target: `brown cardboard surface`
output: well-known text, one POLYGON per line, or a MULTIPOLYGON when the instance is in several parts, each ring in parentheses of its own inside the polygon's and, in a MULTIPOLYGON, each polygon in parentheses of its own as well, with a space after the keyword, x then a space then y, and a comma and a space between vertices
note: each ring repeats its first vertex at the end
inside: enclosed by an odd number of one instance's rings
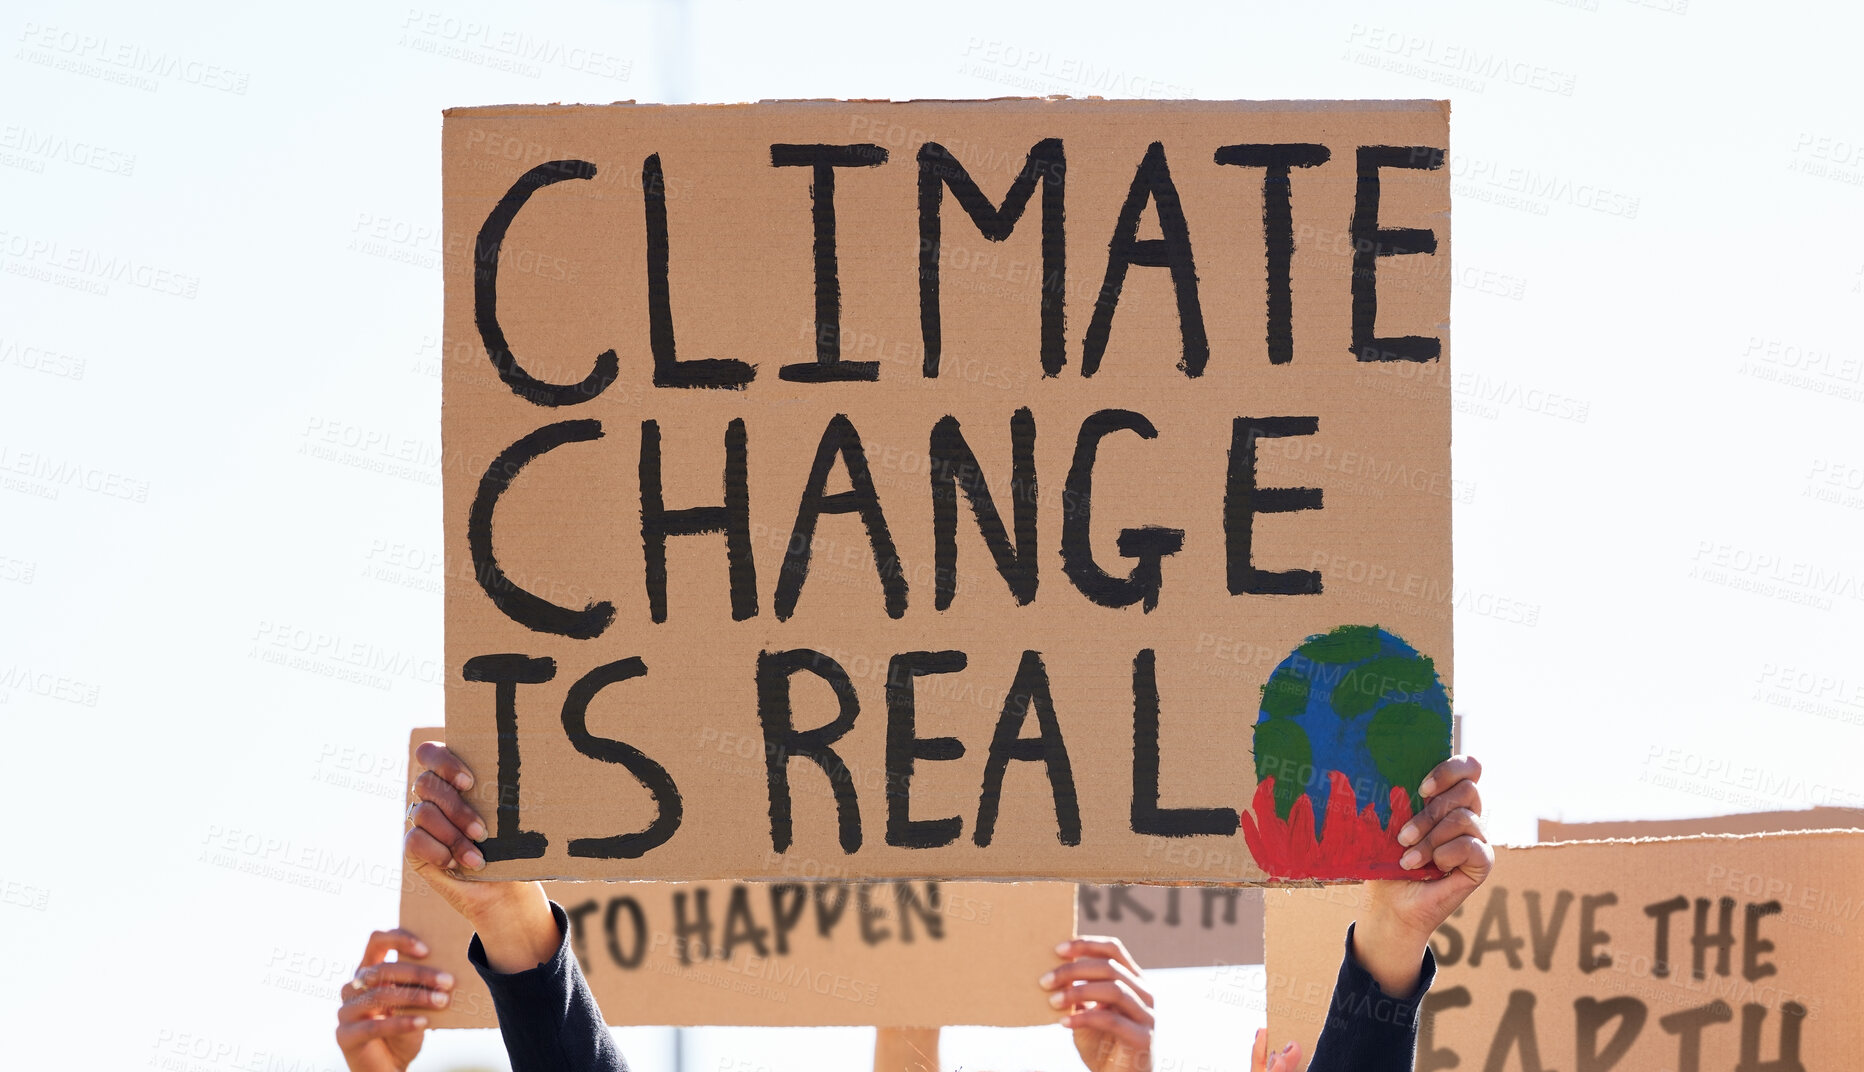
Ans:
MULTIPOLYGON (((1498 848, 1496 871, 1432 940, 1441 967, 1425 1004, 1416 1067, 1421 1072, 1450 1068, 1506 1070, 1797 1069, 1814 1072, 1855 1067, 1864 1032, 1864 832, 1823 831, 1565 843, 1498 848), (1700 1029, 1698 1062, 1687 1061, 1682 1044, 1692 1015, 1717 1018, 1700 1029), (1720 944, 1695 942, 1700 910, 1704 936, 1717 937, 1724 905, 1730 905, 1725 962, 1720 944), (1771 1064, 1781 1056, 1783 1023, 1797 1033, 1797 1064, 1771 1064), (1598 1018, 1589 1049, 1579 1053, 1585 1016, 1598 1018), (1614 1016, 1635 1006, 1645 1011, 1641 1028, 1614 1016), (1668 920, 1667 949, 1658 950, 1659 917, 1668 920), (1621 1029, 1628 1035, 1622 1052, 1610 1049, 1621 1029)), ((1272 1040, 1297 1039, 1309 1055, 1325 1017, 1347 927, 1356 914, 1365 886, 1336 886, 1318 890, 1267 891, 1269 1027, 1272 1040)))
POLYGON ((1566 822, 1542 818, 1538 825, 1538 840, 1542 842, 1684 836, 1700 834, 1747 834, 1794 830, 1839 829, 1864 829, 1864 809, 1816 807, 1801 810, 1741 813, 1710 817, 1661 820, 1586 822, 1566 822))
POLYGON ((1084 933, 1118 936, 1142 968, 1160 968, 1263 963, 1263 890, 1252 888, 1224 887, 1079 886, 1077 900, 1077 924, 1084 933))
MULTIPOLYGON (((723 106, 498 107, 449 110, 443 128, 445 262, 444 463, 448 739, 481 775, 478 805, 502 799, 487 878, 1058 878, 1111 882, 1265 882, 1236 824, 1257 785, 1251 738, 1267 676, 1303 639, 1346 624, 1381 625, 1430 657, 1444 686, 1452 681, 1448 167, 1381 166, 1376 187, 1357 181, 1361 146, 1448 148, 1443 102, 1213 102, 1011 100, 983 102, 792 102, 723 106), (1008 237, 988 241, 947 185, 939 183, 939 376, 927 379, 917 155, 931 141, 944 145, 995 207, 1045 138, 1065 146, 1065 277, 1044 259, 1042 179, 1008 237), (1006 530, 1018 497, 1036 506, 1036 592, 1024 605, 997 571, 967 495, 957 494, 955 597, 940 611, 930 435, 944 416, 957 420, 1006 530), (1154 143, 1177 192, 1170 214, 1144 198, 1132 236, 1140 262, 1156 255, 1165 216, 1184 218, 1209 358, 1195 378, 1172 270, 1135 262, 1117 295, 1097 372, 1082 375, 1118 222, 1154 143), (724 533, 667 537, 664 622, 650 605, 642 445, 657 435, 665 510, 722 506, 732 421, 743 420, 748 548, 755 579, 734 600, 724 533), (1318 594, 1230 594, 1225 499, 1237 420, 1304 419, 1253 439, 1257 488, 1319 490, 1321 507, 1273 513, 1275 495, 1256 495, 1250 560, 1258 570, 1317 572, 1318 594), (1273 364, 1264 168, 1217 164, 1221 146, 1320 144, 1331 159, 1290 175, 1290 361, 1273 364), (817 760, 767 744, 757 682, 760 651, 822 654, 789 680, 794 729, 839 725, 836 693, 811 669, 844 670, 859 710, 832 742, 846 804, 817 760), (818 446, 840 415, 856 431, 893 553, 882 551, 857 513, 823 513, 810 540, 796 529, 818 446), (1119 551, 1122 531, 1182 529, 1183 548, 1160 562, 1156 607, 1092 603, 1062 565, 1068 519, 1082 518, 1097 568, 1122 579, 1138 567, 1119 551), (1372 337, 1439 339, 1438 359, 1361 361, 1354 347, 1355 212, 1367 222, 1375 187, 1379 228, 1429 230, 1436 252, 1373 256, 1372 337), (1135 681, 1149 664, 1157 687, 1157 807, 1203 810, 1203 833, 1168 837, 1133 816, 1148 805, 1135 681), (1011 757, 1011 740, 1038 737, 1036 711, 1018 728, 1003 712, 1026 653, 1038 653, 1054 700, 1047 762, 1011 757), (750 362, 756 377, 740 391, 655 386, 655 339, 673 360, 750 362), (1068 486, 1083 422, 1109 409, 1143 414, 1157 436, 1117 430, 1100 441, 1090 497, 1068 486), (963 652, 964 669, 913 677, 914 721, 889 717, 888 666, 902 652, 963 652), (796 382, 778 370, 813 363, 838 340, 841 362, 875 362, 874 382, 796 382), (831 188, 840 327, 827 326, 817 238, 831 188), (776 145, 859 145, 850 167, 772 166, 776 145), (1012 422, 1023 407, 1034 424, 1034 481, 1011 486, 1012 422), (559 623, 521 622, 493 603, 508 583, 558 608, 559 623), (578 855, 575 847, 656 828, 673 833, 626 856, 578 855), (1044 376, 1044 290, 1061 300, 1062 366, 1044 376), (980 845, 992 743, 1004 722, 995 827, 980 845), (506 383, 492 359, 476 298, 487 298, 512 359, 506 383), (532 660, 526 681, 500 685, 482 661, 488 655, 532 660), (512 211, 494 262, 485 226, 503 198, 512 211), (1057 780, 1078 798, 1079 837, 1063 827, 1057 780), (780 589, 807 547, 810 567, 791 608, 780 589), (469 530, 476 500, 490 519, 476 558, 469 530), (513 187, 527 172, 547 180, 516 208, 513 187), (586 738, 573 745, 565 705, 586 712, 586 738), (905 589, 890 614, 880 563, 905 589), (513 447, 564 440, 521 465, 513 447), (841 807, 858 816, 859 845, 842 835, 841 807), (647 240, 664 211, 666 246, 647 240), (649 285, 664 247, 665 288, 649 285), (787 799, 793 839, 776 831, 787 799)), ((845 458, 830 453, 826 496, 855 487, 845 458)))
POLYGON ((874 1063, 874 1072, 939 1072, 940 1066, 938 1058, 939 1028, 880 1028, 876 1033, 874 1063))
MULTIPOLYGON (((1057 963, 1054 948, 1073 934, 1073 886, 1061 883, 932 883, 916 882, 863 884, 547 882, 545 889, 572 917, 572 948, 610 1025, 931 1027, 945 1025, 1029 1026, 1052 1023, 1056 1016, 1035 980, 1057 963), (712 927, 681 938, 680 919, 696 925, 702 898, 712 927), (902 888, 931 910, 929 915, 899 903, 902 888), (793 922, 783 929, 775 913, 777 897, 793 922)), ((457 981, 451 1006, 430 1018, 436 1027, 492 1027, 497 1023, 490 996, 466 955, 473 928, 409 870, 401 894, 400 925, 425 940, 434 954, 422 963, 452 971, 457 981)), ((440 730, 416 730, 409 746, 442 737, 440 730)))

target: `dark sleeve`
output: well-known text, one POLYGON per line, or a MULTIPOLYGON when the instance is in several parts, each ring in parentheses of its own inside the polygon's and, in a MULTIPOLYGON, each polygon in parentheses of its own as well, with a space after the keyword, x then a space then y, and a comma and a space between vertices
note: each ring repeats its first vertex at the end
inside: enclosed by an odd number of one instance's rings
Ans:
POLYGON ((1352 952, 1353 926, 1348 928, 1343 958, 1328 1013, 1307 1072, 1409 1072, 1413 1069, 1420 1005, 1434 978, 1436 967, 1432 951, 1426 946, 1419 981, 1411 996, 1396 999, 1384 993, 1369 973, 1357 961, 1352 952))
POLYGON ((490 969, 477 933, 469 945, 469 959, 489 988, 513 1072, 628 1072, 570 947, 570 925, 566 912, 553 901, 550 906, 562 937, 553 957, 531 969, 507 975, 490 969))

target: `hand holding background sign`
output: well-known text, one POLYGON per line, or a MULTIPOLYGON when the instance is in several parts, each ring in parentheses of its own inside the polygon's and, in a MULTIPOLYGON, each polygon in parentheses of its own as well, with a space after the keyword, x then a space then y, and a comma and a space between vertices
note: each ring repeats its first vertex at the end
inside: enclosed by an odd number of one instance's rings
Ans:
POLYGON ((1052 991, 1050 1004, 1065 1011, 1060 1023, 1073 1030, 1077 1050, 1090 1072, 1149 1072, 1152 1066, 1153 1000, 1141 977, 1142 971, 1117 937, 1081 936, 1061 945, 1056 951, 1066 962, 1041 978, 1041 986, 1052 991))
POLYGON ((370 934, 361 962, 351 981, 342 986, 336 1040, 351 1072, 403 1072, 420 1052, 428 1023, 426 1012, 446 1006, 455 981, 449 973, 410 962, 430 953, 425 943, 410 932, 399 928, 370 934), (397 961, 387 962, 389 953, 397 954, 397 961))
POLYGON ((479 932, 489 965, 502 973, 522 972, 550 959, 562 938, 541 885, 535 882, 472 883, 452 873, 457 868, 476 870, 485 865, 476 843, 488 836, 484 822, 459 793, 475 784, 474 775, 442 742, 426 741, 417 746, 416 758, 423 769, 412 789, 419 802, 410 809, 411 824, 404 837, 404 854, 410 867, 479 932))

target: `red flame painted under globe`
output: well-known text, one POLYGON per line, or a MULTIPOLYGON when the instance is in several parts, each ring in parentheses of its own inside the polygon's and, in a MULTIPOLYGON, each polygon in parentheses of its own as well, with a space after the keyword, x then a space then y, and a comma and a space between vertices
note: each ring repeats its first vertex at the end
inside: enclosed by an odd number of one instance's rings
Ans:
POLYGON ((1305 792, 1296 799, 1285 821, 1276 814, 1273 776, 1259 782, 1252 806, 1240 816, 1244 838, 1257 864, 1273 879, 1434 879, 1443 874, 1430 864, 1407 871, 1397 863, 1407 849, 1396 840, 1396 834, 1413 815, 1408 792, 1402 787, 1392 787, 1390 825, 1382 827, 1372 803, 1359 812, 1351 780, 1343 771, 1329 771, 1331 785, 1323 836, 1317 839, 1311 800, 1305 792))

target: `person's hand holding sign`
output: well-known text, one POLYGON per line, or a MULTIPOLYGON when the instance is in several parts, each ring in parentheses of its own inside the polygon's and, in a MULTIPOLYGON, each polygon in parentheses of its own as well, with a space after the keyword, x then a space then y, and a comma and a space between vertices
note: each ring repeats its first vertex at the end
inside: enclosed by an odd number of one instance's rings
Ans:
POLYGON ((1260 1028, 1256 1032, 1251 1065, 1252 1072, 1300 1072, 1302 1051, 1298 1043, 1290 1042, 1271 1054, 1268 1049, 1267 1028, 1260 1028))
POLYGON ((1475 758, 1458 754, 1441 763, 1421 782, 1420 795, 1425 804, 1397 835, 1399 843, 1408 847, 1399 864, 1410 870, 1430 863, 1444 874, 1429 881, 1385 880, 1367 882, 1368 907, 1354 928, 1353 955, 1388 995, 1405 998, 1414 991, 1421 975, 1423 955, 1433 933, 1489 875, 1495 856, 1480 822, 1481 801, 1477 786, 1482 767, 1475 758))
POLYGON ((540 882, 476 882, 457 877, 460 870, 477 871, 486 863, 476 843, 488 837, 488 827, 461 794, 475 784, 472 772, 441 742, 429 741, 417 746, 416 759, 424 770, 415 780, 403 847, 408 865, 475 927, 491 968, 502 973, 522 972, 551 959, 563 939, 540 882))
POLYGON ((454 981, 450 973, 407 962, 427 955, 429 949, 418 937, 402 929, 374 932, 368 940, 361 963, 353 977, 341 990, 343 1001, 339 1009, 336 1039, 351 1072, 404 1072, 422 1047, 427 1020, 423 1013, 447 1006, 454 981), (392 950, 400 959, 390 963, 385 959, 392 950))
POLYGON ((1067 962, 1042 976, 1038 984, 1051 992, 1050 1004, 1064 1013, 1059 1023, 1072 1029, 1077 1050, 1090 1072, 1148 1072, 1151 1068, 1151 1041, 1154 1024, 1152 996, 1141 981, 1141 971, 1118 938, 1083 935, 1061 944, 1056 951, 1067 962))

